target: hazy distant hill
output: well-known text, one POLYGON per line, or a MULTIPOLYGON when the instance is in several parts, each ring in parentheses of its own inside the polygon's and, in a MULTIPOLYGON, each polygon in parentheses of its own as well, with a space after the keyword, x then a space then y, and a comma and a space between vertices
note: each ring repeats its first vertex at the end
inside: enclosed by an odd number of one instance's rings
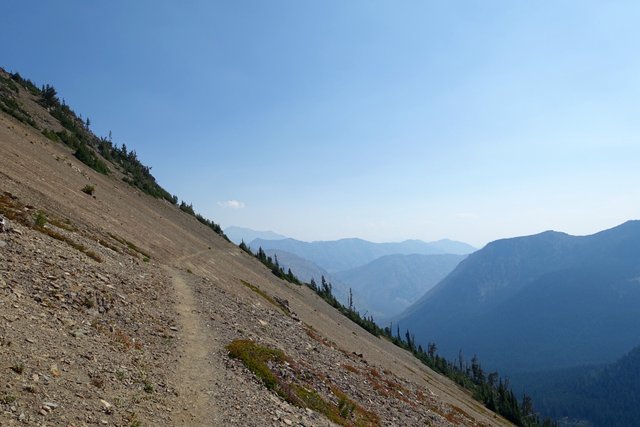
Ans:
POLYGON ((255 239, 249 245, 255 249, 259 247, 265 249, 277 249, 289 252, 311 261, 332 273, 350 269, 361 266, 378 258, 386 255, 399 254, 442 254, 447 252, 441 248, 445 246, 452 247, 455 242, 457 250, 467 247, 469 252, 474 251, 473 247, 457 242, 447 241, 443 242, 429 243, 418 240, 410 240, 394 243, 376 243, 354 238, 331 241, 306 242, 293 239, 273 240, 255 239))
POLYGON ((477 250, 478 249, 468 244, 463 242, 446 239, 442 239, 440 240, 431 242, 428 244, 444 253, 449 254, 463 255, 467 255, 477 250))
POLYGON ((225 228, 224 232, 231 241, 239 245, 243 239, 246 244, 256 239, 275 240, 286 239, 286 236, 281 235, 276 233, 272 231, 259 231, 241 227, 232 226, 225 228))
POLYGON ((400 313, 435 285, 454 269, 466 256, 449 254, 427 255, 414 254, 410 255, 389 255, 381 257, 363 266, 341 272, 335 273, 334 276, 352 288, 356 307, 362 312, 367 311, 378 320, 385 323, 387 319, 400 313))
POLYGON ((556 232, 546 232, 537 235, 496 241, 468 257, 446 278, 400 316, 402 328, 408 327, 422 343, 435 341, 444 353, 454 357, 461 348, 468 356, 476 352, 485 365, 509 373, 610 362, 621 356, 640 342, 640 221, 630 221, 617 227, 589 236, 578 237, 556 232))

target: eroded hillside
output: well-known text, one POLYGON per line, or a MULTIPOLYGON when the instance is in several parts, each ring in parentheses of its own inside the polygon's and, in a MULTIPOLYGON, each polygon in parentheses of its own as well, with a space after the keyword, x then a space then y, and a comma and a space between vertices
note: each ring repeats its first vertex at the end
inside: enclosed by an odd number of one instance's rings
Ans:
POLYGON ((44 136, 42 131, 63 129, 61 124, 37 100, 37 95, 21 86, 10 95, 27 119, 0 112, 0 213, 8 219, 10 230, 0 235, 0 425, 168 425, 377 425, 508 425, 451 382, 426 368, 407 352, 361 329, 318 298, 310 289, 279 280, 260 263, 164 198, 153 198, 121 180, 124 172, 108 161, 110 173, 102 175, 78 160, 69 146, 44 136), (259 369, 268 368, 257 376, 247 368, 247 356, 259 369))

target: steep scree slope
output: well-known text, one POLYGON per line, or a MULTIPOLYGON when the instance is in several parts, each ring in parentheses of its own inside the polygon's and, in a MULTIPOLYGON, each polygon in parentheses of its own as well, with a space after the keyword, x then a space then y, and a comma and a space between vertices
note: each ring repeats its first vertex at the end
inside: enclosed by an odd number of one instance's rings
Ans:
MULTIPOLYGON (((475 401, 448 380, 430 371, 406 352, 365 332, 320 300, 310 290, 280 281, 258 262, 167 201, 151 198, 111 175, 100 175, 76 160, 67 146, 50 141, 32 126, 0 112, 0 209, 8 218, 13 231, 0 236, 0 425, 243 425, 332 425, 320 411, 293 406, 265 387, 240 361, 230 358, 226 346, 234 340, 245 339, 285 352, 289 360, 279 368, 280 375, 340 407, 352 423, 356 414, 367 414, 369 425, 510 425, 475 401), (96 187, 93 197, 80 191, 87 183, 96 187), (288 301, 288 309, 275 300, 288 301)), ((37 123, 56 123, 45 110, 32 105, 30 114, 39 116, 37 123)), ((20 97, 30 96, 22 88, 20 97)))

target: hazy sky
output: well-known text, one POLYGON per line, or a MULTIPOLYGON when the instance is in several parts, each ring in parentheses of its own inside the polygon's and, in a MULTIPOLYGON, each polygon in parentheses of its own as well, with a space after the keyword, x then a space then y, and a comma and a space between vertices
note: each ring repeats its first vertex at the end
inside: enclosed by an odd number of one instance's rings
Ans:
POLYGON ((640 216, 640 5, 637 1, 349 1, 167 1, 7 0, 0 14, 0 66, 41 83, 51 83, 75 111, 91 118, 93 131, 135 150, 163 186, 218 223, 273 230, 306 241, 356 236, 374 241, 452 238, 480 246, 491 240, 552 229, 585 235, 640 216))

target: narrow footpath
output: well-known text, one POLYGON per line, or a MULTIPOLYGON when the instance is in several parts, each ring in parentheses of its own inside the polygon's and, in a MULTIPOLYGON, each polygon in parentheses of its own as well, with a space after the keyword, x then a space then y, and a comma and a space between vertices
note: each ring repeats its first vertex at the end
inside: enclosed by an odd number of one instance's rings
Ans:
POLYGON ((180 332, 182 340, 180 351, 180 357, 175 374, 175 383, 182 406, 174 415, 175 426, 214 426, 221 425, 221 412, 213 398, 212 388, 217 382, 216 370, 212 364, 211 347, 213 340, 209 330, 202 325, 202 320, 199 315, 193 293, 181 272, 174 268, 166 267, 167 271, 171 276, 176 297, 176 310, 178 314, 180 332))

